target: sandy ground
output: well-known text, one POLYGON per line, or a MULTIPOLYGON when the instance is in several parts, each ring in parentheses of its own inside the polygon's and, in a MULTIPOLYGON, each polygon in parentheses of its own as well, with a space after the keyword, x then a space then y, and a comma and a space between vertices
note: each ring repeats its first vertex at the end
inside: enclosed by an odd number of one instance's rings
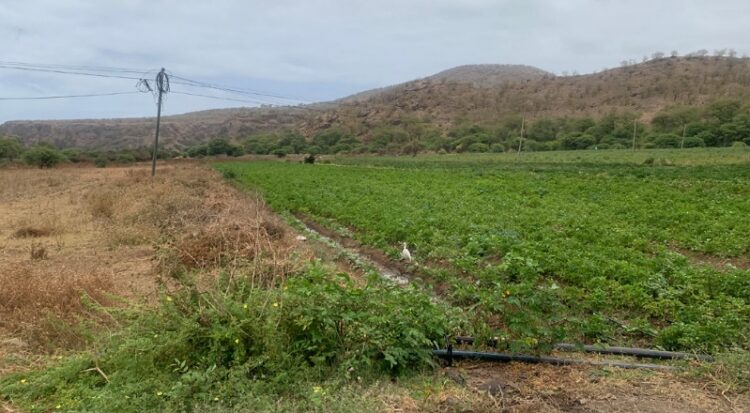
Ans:
MULTIPOLYGON (((181 251, 196 265, 202 265, 212 257, 198 257, 190 248, 212 229, 225 236, 248 226, 262 226, 273 241, 274 260, 293 259, 300 263, 318 256, 340 271, 353 271, 336 251, 312 240, 300 241, 291 229, 271 214, 259 201, 224 184, 214 172, 199 164, 166 167, 158 181, 150 181, 147 167, 113 168, 81 168, 0 170, 0 374, 34 365, 36 360, 77 349, 76 336, 66 336, 65 329, 50 320, 71 320, 89 313, 79 297, 85 292, 93 301, 115 306, 135 302, 148 303, 167 285, 161 276, 169 262, 159 258, 158 237, 168 230, 186 234, 181 251), (154 205, 164 207, 154 213, 154 205)), ((750 412, 749 398, 723 391, 721 385, 706 379, 697 380, 678 373, 539 365, 463 362, 454 367, 438 369, 435 374, 445 378, 446 385, 441 391, 421 397, 383 395, 388 411, 632 412, 750 412)))

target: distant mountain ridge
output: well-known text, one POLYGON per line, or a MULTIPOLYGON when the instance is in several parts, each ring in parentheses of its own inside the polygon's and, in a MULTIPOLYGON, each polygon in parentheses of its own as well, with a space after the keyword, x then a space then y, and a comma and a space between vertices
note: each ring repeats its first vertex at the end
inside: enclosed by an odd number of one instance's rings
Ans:
POLYGON ((390 92, 401 89, 407 89, 419 87, 427 82, 446 83, 450 82, 471 84, 476 87, 493 87, 512 82, 519 82, 540 79, 549 76, 555 77, 554 74, 532 66, 522 65, 490 64, 479 64, 475 65, 464 65, 445 70, 424 78, 390 86, 365 91, 337 100, 337 102, 352 102, 363 101, 384 92, 390 92))
MULTIPOLYGON (((703 105, 717 99, 750 99, 750 59, 723 57, 668 57, 591 74, 572 76, 557 76, 537 68, 521 65, 469 65, 452 68, 427 77, 384 88, 362 92, 336 101, 297 107, 216 109, 163 118, 163 142, 165 146, 179 148, 205 142, 215 137, 239 139, 257 132, 296 129, 309 138, 319 131, 335 126, 343 128, 364 139, 377 125, 395 125, 405 118, 417 118, 430 123, 445 131, 457 122, 488 123, 503 116, 523 114, 532 119, 545 116, 596 116, 613 111, 630 111, 639 113, 642 119, 647 120, 660 110, 676 104, 703 105)), ((154 120, 150 118, 44 121, 9 121, 0 126, 0 135, 18 136, 26 145, 41 141, 51 142, 61 147, 76 147, 92 149, 109 149, 132 148, 148 145, 152 140, 154 120)))

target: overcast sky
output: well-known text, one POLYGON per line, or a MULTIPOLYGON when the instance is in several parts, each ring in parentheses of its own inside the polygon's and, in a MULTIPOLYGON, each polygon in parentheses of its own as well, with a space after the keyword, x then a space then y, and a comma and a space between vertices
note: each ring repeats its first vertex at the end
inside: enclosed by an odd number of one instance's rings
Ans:
MULTIPOLYGON (((748 52, 750 1, 746 0, 495 0, 254 0, 170 1, 0 0, 0 60, 48 64, 125 67, 146 71, 149 78, 162 66, 174 75, 310 101, 330 100, 363 90, 423 77, 457 65, 482 63, 529 64, 558 74, 564 71, 586 73, 616 66, 624 59, 639 59, 656 51, 684 53, 700 49, 734 48, 741 54, 748 52)), ((15 119, 84 118, 151 116, 156 111, 152 96, 145 94, 42 101, 0 101, 0 122, 15 119)), ((0 69, 0 98, 135 91, 135 80, 85 77, 0 69)), ((211 108, 253 105, 170 93, 165 108, 166 115, 211 108)), ((245 98, 216 91, 173 85, 175 91, 245 98)), ((280 103, 278 99, 258 96, 252 100, 280 103)))

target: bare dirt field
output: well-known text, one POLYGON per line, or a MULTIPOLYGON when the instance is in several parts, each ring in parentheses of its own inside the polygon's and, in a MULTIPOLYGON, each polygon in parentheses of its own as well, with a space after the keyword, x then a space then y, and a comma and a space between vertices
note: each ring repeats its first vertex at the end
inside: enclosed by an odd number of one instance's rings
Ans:
MULTIPOLYGON (((353 270, 332 250, 312 240, 302 241, 290 227, 270 212, 261 201, 224 183, 216 172, 200 164, 180 164, 163 167, 155 180, 150 178, 147 166, 120 168, 81 168, 0 170, 0 375, 41 365, 48 359, 80 350, 87 342, 75 325, 95 320, 97 328, 116 328, 116 323, 89 309, 98 306, 147 306, 154 302, 160 291, 176 287, 169 280, 170 269, 179 265, 203 270, 209 277, 218 262, 231 273, 233 262, 254 263, 256 270, 290 274, 317 256, 342 272, 353 270), (172 235, 166 245, 165 234, 172 235)), ((442 383, 438 389, 398 389, 399 383, 386 385, 383 393, 370 389, 386 411, 633 412, 750 412, 750 400, 724 385, 721 378, 710 374, 699 379, 682 373, 635 371, 582 367, 464 362, 454 367, 437 369, 428 380, 442 383)), ((2 407, 7 411, 16 411, 10 406, 2 407)))

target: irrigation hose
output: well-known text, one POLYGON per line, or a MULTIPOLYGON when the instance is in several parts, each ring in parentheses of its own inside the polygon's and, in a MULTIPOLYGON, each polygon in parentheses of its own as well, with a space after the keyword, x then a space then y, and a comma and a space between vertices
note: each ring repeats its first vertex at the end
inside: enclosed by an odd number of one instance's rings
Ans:
MULTIPOLYGON (((709 355, 680 352, 665 351, 652 349, 612 346, 582 345, 578 345, 566 343, 556 343, 553 347, 558 350, 575 352, 576 351, 582 351, 588 353, 631 356, 656 359, 666 359, 670 360, 679 359, 691 359, 710 362, 715 360, 709 355)), ((475 341, 475 337, 465 336, 456 336, 455 341, 459 344, 473 344, 475 341)), ((496 340, 489 340, 488 345, 494 348, 497 344, 496 340)))
POLYGON ((674 370, 672 366, 653 364, 628 363, 612 361, 600 361, 578 360, 544 356, 535 356, 485 352, 439 349, 431 351, 434 356, 450 360, 455 359, 470 359, 500 362, 542 363, 556 365, 591 365, 605 367, 615 367, 627 369, 643 369, 666 370, 674 370))

